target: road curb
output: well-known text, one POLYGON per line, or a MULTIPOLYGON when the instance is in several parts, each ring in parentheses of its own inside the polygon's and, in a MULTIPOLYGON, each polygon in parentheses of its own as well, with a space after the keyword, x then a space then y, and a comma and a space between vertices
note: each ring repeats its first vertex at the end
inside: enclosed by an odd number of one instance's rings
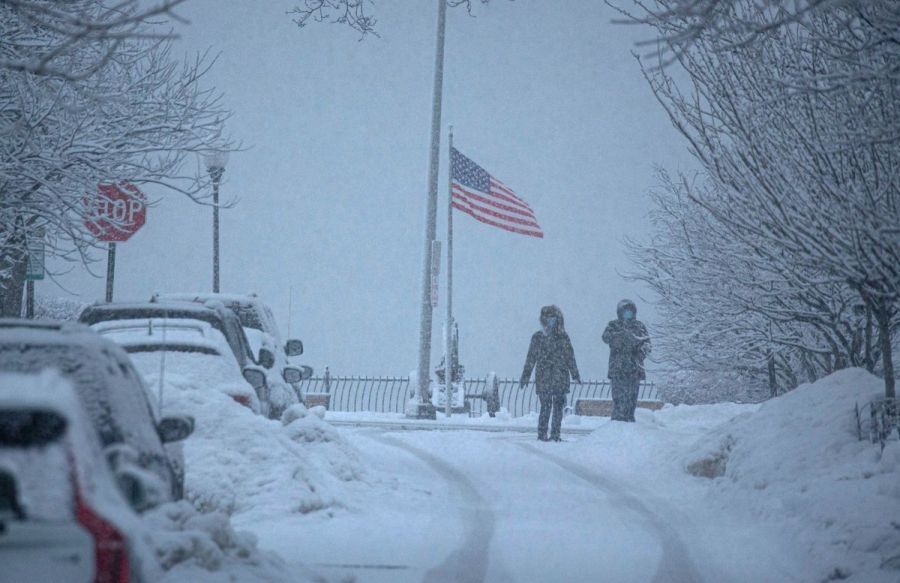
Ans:
MULTIPOLYGON (((419 430, 424 431, 462 431, 466 430, 488 432, 511 432, 531 434, 536 432, 536 428, 532 427, 514 426, 477 425, 427 422, 405 421, 393 421, 343 420, 330 419, 326 416, 325 421, 334 426, 343 427, 360 427, 393 429, 401 431, 419 430)), ((570 435, 589 435, 594 430, 579 428, 563 428, 560 433, 570 435)))

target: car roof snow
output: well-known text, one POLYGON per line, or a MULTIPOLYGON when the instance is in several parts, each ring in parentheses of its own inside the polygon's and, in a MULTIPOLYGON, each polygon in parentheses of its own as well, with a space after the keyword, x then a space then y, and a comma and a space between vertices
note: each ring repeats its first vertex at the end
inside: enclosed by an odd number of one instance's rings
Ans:
POLYGON ((187 347, 194 346, 213 349, 218 353, 229 350, 225 336, 206 321, 188 318, 135 318, 124 320, 109 320, 95 323, 90 327, 101 335, 106 336, 121 346, 148 345, 183 346, 187 347), (186 337, 183 332, 189 332, 190 336, 186 337))

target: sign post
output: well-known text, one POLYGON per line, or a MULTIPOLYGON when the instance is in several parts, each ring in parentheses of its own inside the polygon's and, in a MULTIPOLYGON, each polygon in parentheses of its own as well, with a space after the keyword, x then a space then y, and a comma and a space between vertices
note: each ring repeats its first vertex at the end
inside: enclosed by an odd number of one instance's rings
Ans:
POLYGON ((108 245, 107 276, 106 283, 105 302, 110 303, 113 299, 115 268, 116 242, 110 241, 108 245))
POLYGON ((110 303, 113 299, 116 250, 116 243, 126 241, 145 224, 147 204, 144 194, 135 186, 129 183, 122 182, 117 184, 99 184, 97 195, 85 195, 84 200, 86 211, 84 224, 88 231, 95 235, 98 241, 108 242, 108 253, 105 301, 110 303))

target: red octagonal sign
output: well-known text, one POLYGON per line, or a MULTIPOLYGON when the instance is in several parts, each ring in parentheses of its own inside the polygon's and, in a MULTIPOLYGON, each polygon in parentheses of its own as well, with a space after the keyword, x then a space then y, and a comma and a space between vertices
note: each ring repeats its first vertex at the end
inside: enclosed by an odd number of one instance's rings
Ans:
POLYGON ((125 242, 144 225, 146 220, 146 199, 143 193, 135 186, 129 183, 122 182, 117 184, 99 184, 97 195, 85 195, 84 200, 86 211, 84 224, 87 229, 101 241, 108 242, 125 242))

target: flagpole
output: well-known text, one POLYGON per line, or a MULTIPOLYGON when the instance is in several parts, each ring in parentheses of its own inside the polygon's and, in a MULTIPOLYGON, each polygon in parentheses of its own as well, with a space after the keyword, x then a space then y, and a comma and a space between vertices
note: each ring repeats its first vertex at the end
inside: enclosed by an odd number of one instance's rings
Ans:
POLYGON ((453 129, 451 124, 449 129, 448 152, 448 193, 447 216, 447 269, 446 328, 445 332, 446 344, 445 367, 445 413, 448 418, 452 416, 452 406, 451 399, 454 367, 452 343, 453 335, 452 293, 453 261, 453 206, 452 183, 453 176, 452 167, 453 129))
POLYGON ((436 221, 441 120, 444 49, 446 10, 446 0, 438 0, 438 16, 435 61, 431 134, 431 145, 429 163, 429 190, 426 209, 426 228, 424 242, 422 285, 421 291, 419 349, 417 373, 417 392, 418 400, 416 416, 434 418, 434 408, 426 398, 429 394, 430 366, 433 309, 431 303, 432 269, 433 262, 432 251, 436 233, 436 221))

